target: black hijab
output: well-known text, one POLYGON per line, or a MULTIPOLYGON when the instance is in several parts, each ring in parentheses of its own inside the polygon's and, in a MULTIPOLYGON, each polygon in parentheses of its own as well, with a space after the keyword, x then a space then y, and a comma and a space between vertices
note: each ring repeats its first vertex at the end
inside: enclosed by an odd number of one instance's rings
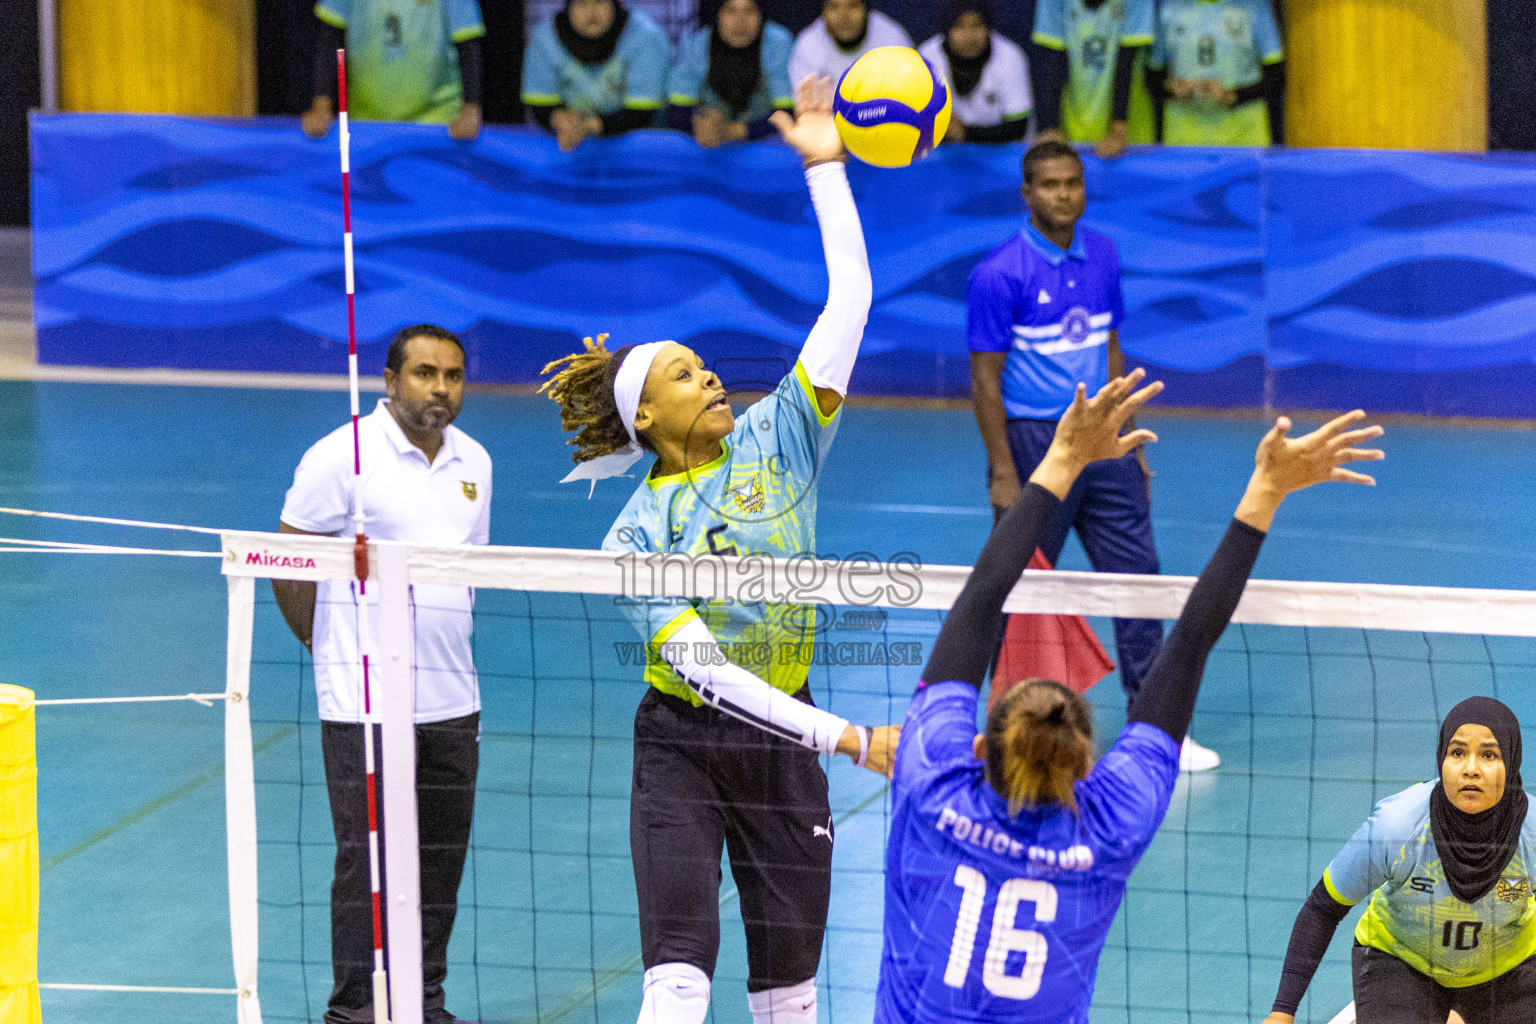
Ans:
POLYGON ((569 16, 569 0, 566 5, 554 18, 554 26, 560 43, 576 60, 585 65, 603 65, 612 58, 629 17, 629 13, 619 0, 612 0, 614 8, 614 17, 609 29, 596 38, 589 38, 576 31, 571 24, 569 16))
POLYGON ((1461 725, 1475 724, 1487 727, 1498 742, 1506 772, 1504 793, 1498 804, 1479 814, 1469 814, 1454 807, 1444 789, 1444 782, 1438 780, 1430 799, 1431 830, 1451 891, 1462 902, 1474 903, 1493 889, 1514 854, 1526 816, 1528 799, 1522 787, 1520 769, 1522 754, 1520 724, 1511 710, 1497 699, 1479 696, 1466 699, 1454 707, 1441 725, 1436 760, 1436 779, 1441 779, 1441 767, 1452 738, 1461 725))
POLYGON ((718 11, 711 28, 707 81, 712 91, 729 109, 725 112, 734 119, 746 111, 759 86, 762 74, 761 49, 764 22, 759 9, 760 25, 757 35, 747 46, 738 49, 729 45, 720 34, 718 11))
POLYGON ((942 46, 949 64, 954 92, 960 96, 968 96, 978 85, 984 70, 992 55, 992 46, 990 33, 993 23, 989 0, 948 0, 944 11, 942 46), (988 37, 984 48, 975 58, 960 58, 950 47, 949 34, 961 17, 968 13, 977 13, 988 30, 988 37))

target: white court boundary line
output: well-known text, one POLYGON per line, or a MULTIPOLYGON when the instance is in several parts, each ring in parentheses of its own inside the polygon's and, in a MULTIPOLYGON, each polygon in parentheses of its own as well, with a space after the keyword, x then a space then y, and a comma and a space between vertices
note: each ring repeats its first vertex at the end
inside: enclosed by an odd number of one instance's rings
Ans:
POLYGON ((141 993, 201 994, 210 995, 239 995, 241 990, 232 988, 179 987, 167 986, 146 986, 68 983, 39 983, 39 989, 112 992, 141 993))
POLYGON ((150 702, 192 701, 209 707, 213 706, 213 701, 231 699, 239 701, 239 694, 221 693, 190 693, 182 695, 150 696, 135 696, 39 699, 32 702, 33 706, 55 706, 150 702))

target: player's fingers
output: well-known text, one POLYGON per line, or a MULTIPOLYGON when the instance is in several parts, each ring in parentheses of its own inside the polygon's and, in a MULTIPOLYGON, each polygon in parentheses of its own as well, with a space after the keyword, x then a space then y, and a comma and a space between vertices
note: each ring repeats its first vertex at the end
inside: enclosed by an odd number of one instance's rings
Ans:
POLYGON ((1129 451, 1143 444, 1155 443, 1160 439, 1153 431, 1142 428, 1123 436, 1119 440, 1124 451, 1129 451))
POLYGON ((1125 399, 1121 407, 1128 415, 1132 413, 1161 392, 1165 388, 1162 381, 1154 381, 1125 399))
POLYGON ((1380 461, 1385 459, 1385 453, 1380 449, 1361 449, 1351 448, 1334 453, 1334 465, 1337 466, 1356 461, 1380 461))
POLYGON ((820 112, 829 112, 832 108, 832 101, 834 85, 833 80, 826 76, 818 76, 816 86, 816 109, 820 112))
POLYGON ((1341 468, 1333 468, 1327 478, 1331 481, 1356 483, 1375 487, 1376 481, 1373 476, 1341 468))
POLYGON ((1265 436, 1265 442, 1269 442, 1287 437, 1289 431, 1292 427, 1292 422, 1287 416, 1281 416, 1276 419, 1275 423, 1265 436))
POLYGON ((788 112, 780 110, 773 113, 769 119, 771 123, 779 132, 781 136, 787 138, 788 134, 794 125, 794 119, 788 112))
POLYGON ((1332 436, 1330 443, 1337 448, 1350 447, 1362 442, 1384 435, 1384 429, 1378 425, 1356 430, 1348 431, 1332 436))
POLYGON ((1342 432, 1365 418, 1365 412, 1360 409, 1355 409, 1332 419, 1319 428, 1315 433, 1326 436, 1333 436, 1342 432))

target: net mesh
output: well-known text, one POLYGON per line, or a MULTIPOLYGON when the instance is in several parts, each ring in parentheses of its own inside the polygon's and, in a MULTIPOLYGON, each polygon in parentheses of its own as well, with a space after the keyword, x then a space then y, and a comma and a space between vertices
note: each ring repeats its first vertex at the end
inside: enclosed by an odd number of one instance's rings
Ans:
MULTIPOLYGON (((1392 629, 1406 621, 1389 601, 1372 621, 1371 594, 1354 593, 1350 614, 1369 628, 1238 623, 1229 628, 1210 660, 1192 734, 1223 756, 1218 771, 1181 777, 1166 823, 1133 877, 1099 965, 1094 1023, 1261 1020, 1273 998, 1292 921, 1322 870, 1379 799, 1431 776, 1437 720, 1466 695, 1491 694, 1521 710, 1536 690, 1536 638, 1392 629)), ((448 956, 447 1008, 462 1017, 491 1021, 631 1022, 639 1008, 642 965, 628 826, 635 708, 643 694, 643 648, 615 593, 519 591, 517 572, 476 568, 477 553, 468 553, 459 570, 476 584, 473 636, 483 707, 474 821, 448 956)), ((311 662, 267 598, 257 609, 252 681, 261 859, 263 1009, 268 1020, 321 1020, 331 986, 330 893, 334 849, 311 662)), ((879 963, 888 792, 884 780, 841 759, 824 759, 836 832, 830 914, 818 978, 823 1021, 870 1020, 879 963)), ((816 704, 860 724, 899 723, 943 618, 941 609, 842 603, 825 605, 808 680, 816 704)), ((719 893, 721 943, 709 1019, 746 1023, 746 957, 739 898, 727 865, 719 893)), ((1357 910, 1340 929, 1297 1019, 1328 1022, 1350 1001, 1348 947, 1357 910)), ((1489 604, 1487 593, 1396 589, 1420 610, 1411 621, 1465 622, 1489 604)), ((1101 750, 1124 723, 1125 699, 1113 674, 1087 693, 1096 709, 1101 750)), ((1282 621, 1308 620, 1308 603, 1339 604, 1306 585, 1271 584, 1282 621)), ((571 589, 590 576, 591 557, 573 554, 567 569, 550 560, 540 575, 571 589)), ((927 593, 952 593, 955 579, 948 569, 917 572, 927 593)), ((1089 623, 1113 652, 1111 619, 1094 615, 1089 623)), ((1089 588, 1093 581, 1062 579, 1063 593, 1089 588)), ((1127 612, 1142 612, 1146 599, 1126 592, 1127 612)), ((1102 596, 1074 602, 1105 611, 1102 596)))

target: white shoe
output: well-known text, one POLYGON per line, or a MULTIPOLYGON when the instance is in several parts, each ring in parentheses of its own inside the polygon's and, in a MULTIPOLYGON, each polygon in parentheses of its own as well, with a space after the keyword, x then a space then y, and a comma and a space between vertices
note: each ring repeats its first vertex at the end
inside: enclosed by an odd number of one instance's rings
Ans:
POLYGON ((1221 764, 1221 756, 1214 751, 1201 745, 1186 735, 1181 746, 1179 764, 1180 772, 1200 772, 1212 770, 1221 764))

